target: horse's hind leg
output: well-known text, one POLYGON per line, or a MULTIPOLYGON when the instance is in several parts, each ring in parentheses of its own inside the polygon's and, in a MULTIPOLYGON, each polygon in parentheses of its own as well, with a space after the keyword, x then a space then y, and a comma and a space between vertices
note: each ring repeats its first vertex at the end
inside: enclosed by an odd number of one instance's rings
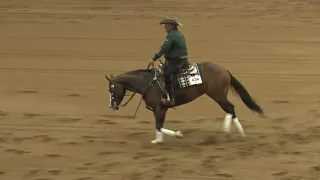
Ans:
POLYGON ((245 134, 241 124, 239 121, 237 117, 234 109, 234 105, 226 99, 226 100, 221 102, 217 102, 226 113, 227 113, 225 117, 224 126, 224 130, 227 134, 228 133, 231 131, 231 123, 233 122, 237 128, 241 135, 245 137, 245 134))
POLYGON ((222 93, 219 95, 212 93, 210 94, 208 94, 208 96, 215 100, 226 113, 227 113, 224 120, 224 132, 229 133, 231 130, 231 124, 233 121, 235 125, 242 136, 244 137, 246 136, 243 129, 241 124, 238 119, 235 112, 234 106, 227 98, 227 97, 226 93, 222 93))

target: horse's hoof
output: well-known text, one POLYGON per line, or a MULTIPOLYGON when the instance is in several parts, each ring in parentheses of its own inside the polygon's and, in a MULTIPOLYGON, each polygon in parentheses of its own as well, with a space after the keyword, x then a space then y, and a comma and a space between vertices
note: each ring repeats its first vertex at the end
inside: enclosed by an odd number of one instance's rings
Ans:
POLYGON ((175 136, 178 138, 182 139, 183 138, 183 134, 179 131, 177 131, 175 136))
POLYGON ((226 134, 230 134, 231 132, 231 128, 224 128, 224 133, 226 134))
POLYGON ((159 140, 152 140, 151 143, 154 144, 160 144, 164 142, 160 140, 159 140))

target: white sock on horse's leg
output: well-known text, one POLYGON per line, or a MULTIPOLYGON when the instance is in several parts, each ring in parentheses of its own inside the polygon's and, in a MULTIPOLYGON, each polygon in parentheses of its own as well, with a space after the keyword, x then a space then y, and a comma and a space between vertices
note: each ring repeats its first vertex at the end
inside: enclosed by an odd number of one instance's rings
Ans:
POLYGON ((161 127, 161 132, 167 135, 171 136, 175 136, 176 134, 176 132, 168 129, 162 128, 161 127))
POLYGON ((160 132, 157 130, 156 131, 156 135, 155 139, 150 142, 154 144, 162 143, 164 140, 163 136, 164 138, 164 133, 160 132))
POLYGON ((181 132, 179 131, 173 131, 168 129, 162 128, 161 127, 161 132, 167 135, 175 137, 182 138, 183 136, 181 132))
POLYGON ((226 114, 224 121, 224 125, 223 129, 224 127, 224 132, 229 133, 231 129, 232 117, 232 115, 230 114, 226 114))
POLYGON ((245 134, 242 126, 238 119, 239 118, 234 118, 233 121, 236 127, 242 136, 245 137, 246 135, 245 134))

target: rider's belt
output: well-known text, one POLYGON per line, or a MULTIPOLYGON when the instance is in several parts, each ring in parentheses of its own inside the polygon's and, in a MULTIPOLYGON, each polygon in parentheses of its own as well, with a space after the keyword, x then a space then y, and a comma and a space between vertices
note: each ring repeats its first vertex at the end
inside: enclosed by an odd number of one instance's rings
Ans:
POLYGON ((178 57, 178 59, 187 59, 189 57, 186 55, 184 56, 178 57))
POLYGON ((183 60, 188 58, 188 57, 186 54, 185 56, 175 57, 171 58, 167 58, 167 60, 183 60))

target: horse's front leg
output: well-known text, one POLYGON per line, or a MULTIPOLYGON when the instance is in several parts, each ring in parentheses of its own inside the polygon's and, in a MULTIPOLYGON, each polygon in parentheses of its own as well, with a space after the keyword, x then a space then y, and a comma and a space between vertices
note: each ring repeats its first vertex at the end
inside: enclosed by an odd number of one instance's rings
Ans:
POLYGON ((163 128, 164 122, 165 122, 165 118, 168 108, 162 106, 158 106, 154 112, 155 119, 156 123, 156 135, 155 139, 150 142, 154 144, 162 143, 164 140, 164 135, 167 135, 179 138, 182 138, 183 136, 181 132, 179 131, 174 131, 167 129, 163 128))

